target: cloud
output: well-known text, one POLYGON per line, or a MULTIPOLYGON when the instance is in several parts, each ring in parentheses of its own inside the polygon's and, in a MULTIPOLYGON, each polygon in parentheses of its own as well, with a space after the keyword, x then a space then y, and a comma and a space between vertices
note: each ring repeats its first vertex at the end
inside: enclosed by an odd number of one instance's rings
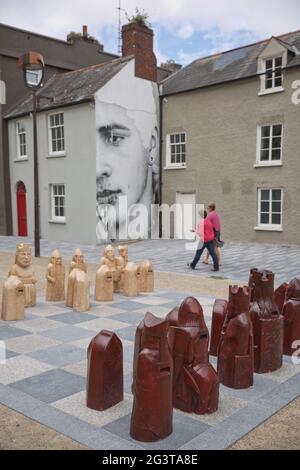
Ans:
POLYGON ((178 30, 177 35, 181 38, 185 40, 189 38, 193 35, 194 31, 194 29, 191 25, 187 24, 185 25, 184 25, 178 30))

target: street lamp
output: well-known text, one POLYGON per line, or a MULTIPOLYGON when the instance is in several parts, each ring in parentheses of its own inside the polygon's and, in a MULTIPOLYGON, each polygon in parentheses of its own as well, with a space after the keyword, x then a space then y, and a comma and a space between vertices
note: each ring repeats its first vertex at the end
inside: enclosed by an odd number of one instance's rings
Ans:
POLYGON ((42 86, 43 82, 45 68, 43 56, 39 53, 30 51, 19 58, 18 65, 23 70, 25 85, 32 90, 33 102, 33 139, 34 173, 34 235, 35 257, 40 257, 40 228, 39 205, 39 193, 38 170, 38 159, 37 136, 37 124, 36 120, 37 106, 37 100, 36 91, 42 86))

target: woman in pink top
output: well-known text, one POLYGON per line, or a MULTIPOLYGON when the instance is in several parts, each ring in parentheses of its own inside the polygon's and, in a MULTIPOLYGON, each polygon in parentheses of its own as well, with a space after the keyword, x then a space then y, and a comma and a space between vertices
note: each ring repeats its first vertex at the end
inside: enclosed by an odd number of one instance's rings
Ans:
MULTIPOLYGON (((214 251, 218 261, 218 265, 222 264, 221 263, 219 244, 221 242, 220 238, 221 228, 221 222, 219 214, 216 211, 216 204, 211 202, 208 206, 208 214, 207 218, 211 223, 213 227, 215 234, 214 247, 214 251)), ((204 261, 203 262, 204 264, 208 264, 209 256, 209 252, 207 251, 206 257, 204 261)))
POLYGON ((213 227, 210 221, 208 220, 206 211, 204 211, 204 218, 200 222, 197 227, 196 231, 200 238, 200 239, 196 253, 192 263, 188 263, 189 267, 194 270, 204 250, 207 249, 213 260, 214 266, 213 271, 218 271, 219 269, 218 261, 214 251, 214 241, 215 235, 213 227))

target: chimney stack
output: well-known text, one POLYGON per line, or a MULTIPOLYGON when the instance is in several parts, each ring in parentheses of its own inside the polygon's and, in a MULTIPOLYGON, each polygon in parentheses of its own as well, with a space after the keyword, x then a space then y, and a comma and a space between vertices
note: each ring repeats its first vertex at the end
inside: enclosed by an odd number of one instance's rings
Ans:
POLYGON ((135 75, 137 77, 155 82, 157 81, 157 64, 156 57, 153 51, 153 38, 154 34, 152 30, 146 26, 132 22, 122 27, 122 53, 123 57, 131 55, 135 55, 135 75))
POLYGON ((82 28, 82 36, 85 38, 87 38, 88 34, 88 29, 87 25, 83 25, 82 28))

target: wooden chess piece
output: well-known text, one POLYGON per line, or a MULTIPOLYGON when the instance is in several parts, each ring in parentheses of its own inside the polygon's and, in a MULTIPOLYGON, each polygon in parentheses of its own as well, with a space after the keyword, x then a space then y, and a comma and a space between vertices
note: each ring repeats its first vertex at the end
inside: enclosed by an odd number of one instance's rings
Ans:
POLYGON ((2 320, 7 321, 16 321, 24 319, 25 295, 25 291, 24 286, 21 280, 16 276, 9 276, 5 282, 3 287, 2 304, 2 312, 1 316, 2 320))
POLYGON ((82 312, 86 311, 90 309, 90 281, 89 277, 87 273, 87 269, 86 265, 84 261, 84 257, 80 249, 76 249, 76 250, 71 262, 69 270, 67 293, 67 298, 66 305, 76 311, 82 312))
POLYGON ((95 293, 94 297, 95 301, 113 301, 114 286, 113 279, 113 275, 108 266, 102 265, 98 270, 96 274, 95 293))
POLYGON ((59 250, 54 250, 51 256, 47 269, 46 277, 47 281, 46 290, 46 301, 53 302, 65 301, 65 270, 59 250))
POLYGON ((16 252, 15 263, 12 267, 9 273, 9 276, 16 276, 20 279, 24 286, 25 298, 25 307, 31 307, 36 305, 36 284, 37 280, 31 266, 31 244, 21 243, 16 245, 16 252))

